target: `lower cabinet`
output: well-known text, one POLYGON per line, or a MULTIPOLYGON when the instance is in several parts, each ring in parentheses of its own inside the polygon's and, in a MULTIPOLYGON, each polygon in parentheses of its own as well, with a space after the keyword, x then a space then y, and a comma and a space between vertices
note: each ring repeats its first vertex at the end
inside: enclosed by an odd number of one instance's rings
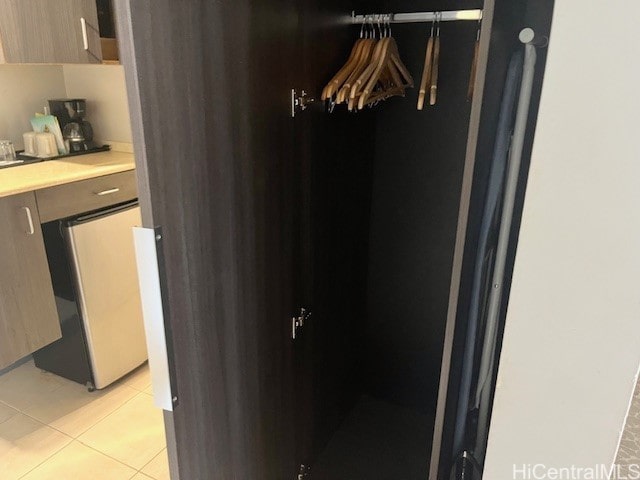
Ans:
POLYGON ((0 198, 0 279, 0 368, 5 367, 61 337, 60 327, 35 197, 33 192, 0 198))

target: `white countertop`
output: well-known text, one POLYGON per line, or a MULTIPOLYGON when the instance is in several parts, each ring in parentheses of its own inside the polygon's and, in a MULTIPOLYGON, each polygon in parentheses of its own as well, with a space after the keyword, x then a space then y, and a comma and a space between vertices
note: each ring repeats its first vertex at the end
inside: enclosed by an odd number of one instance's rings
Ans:
POLYGON ((0 169, 0 197, 3 197, 67 183, 135 169, 134 157, 132 153, 109 151, 76 156, 57 160, 52 160, 0 169))

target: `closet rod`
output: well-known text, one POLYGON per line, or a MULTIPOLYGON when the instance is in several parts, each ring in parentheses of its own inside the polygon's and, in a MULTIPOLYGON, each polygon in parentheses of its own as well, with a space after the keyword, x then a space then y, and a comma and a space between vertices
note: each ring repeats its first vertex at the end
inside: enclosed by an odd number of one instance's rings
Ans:
POLYGON ((477 21, 482 18, 482 9, 475 9, 473 10, 455 10, 453 11, 400 13, 357 15, 352 11, 352 23, 357 24, 361 24, 372 17, 375 21, 378 17, 383 18, 390 14, 390 23, 408 23, 431 22, 435 20, 446 21, 453 21, 468 20, 477 21))

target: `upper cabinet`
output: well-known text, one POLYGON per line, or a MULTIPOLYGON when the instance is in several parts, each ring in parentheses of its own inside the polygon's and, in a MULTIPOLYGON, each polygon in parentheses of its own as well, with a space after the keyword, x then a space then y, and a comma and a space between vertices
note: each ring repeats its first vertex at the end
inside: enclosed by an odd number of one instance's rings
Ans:
POLYGON ((0 0, 0 62, 5 63, 101 63, 103 59, 97 9, 95 0, 0 0))

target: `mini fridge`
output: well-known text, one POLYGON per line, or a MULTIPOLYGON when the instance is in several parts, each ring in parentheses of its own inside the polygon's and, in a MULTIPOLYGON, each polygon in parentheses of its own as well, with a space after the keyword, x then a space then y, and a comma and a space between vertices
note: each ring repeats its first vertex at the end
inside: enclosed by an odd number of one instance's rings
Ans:
POLYGON ((63 334, 61 339, 34 353, 34 360, 37 367, 87 385, 90 390, 104 388, 145 362, 147 355, 133 240, 132 227, 141 225, 140 210, 136 202, 122 205, 68 219, 43 224, 43 231, 54 291, 63 334))

